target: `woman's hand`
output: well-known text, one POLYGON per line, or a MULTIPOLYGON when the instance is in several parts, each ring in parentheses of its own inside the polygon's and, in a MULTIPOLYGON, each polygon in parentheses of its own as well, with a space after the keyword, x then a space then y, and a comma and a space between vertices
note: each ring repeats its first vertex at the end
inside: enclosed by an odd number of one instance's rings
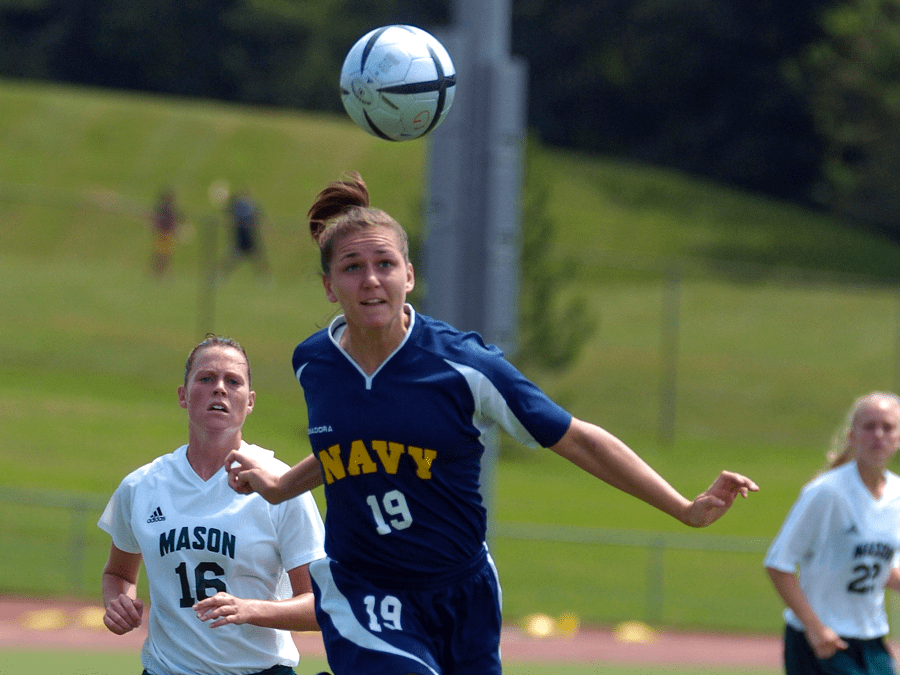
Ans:
POLYGON ((314 598, 307 565, 302 565, 287 571, 294 596, 281 600, 243 599, 222 591, 213 596, 197 602, 193 607, 199 620, 210 623, 211 629, 231 624, 245 624, 291 631, 315 631, 320 630, 315 615, 314 598))
POLYGON ((729 510, 739 494, 746 499, 749 493, 759 491, 758 487, 750 478, 728 471, 723 471, 712 485, 703 493, 693 500, 688 509, 684 522, 693 527, 704 527, 716 521, 729 510))
POLYGON ((832 657, 838 650, 844 650, 848 648, 848 644, 832 630, 826 626, 820 626, 818 629, 806 629, 806 638, 817 659, 827 659, 832 657))
POLYGON ((122 635, 142 626, 143 602, 139 599, 131 597, 125 594, 120 594, 110 602, 103 617, 104 624, 113 634, 122 635))
POLYGON ((270 503, 277 504, 322 485, 323 475, 317 457, 311 454, 280 476, 272 473, 261 468, 259 463, 237 450, 232 450, 226 458, 225 464, 227 468, 229 485, 237 492, 243 494, 258 493, 270 503))
POLYGON ((212 621, 210 628, 216 628, 224 625, 252 623, 255 617, 253 609, 256 600, 246 600, 235 597, 225 592, 220 592, 197 603, 192 607, 200 620, 205 622, 212 621))
POLYGON ((241 494, 259 493, 265 499, 273 503, 277 503, 284 500, 279 495, 279 477, 261 468, 258 462, 237 450, 232 450, 226 458, 225 465, 227 469, 229 486, 237 492, 241 494))

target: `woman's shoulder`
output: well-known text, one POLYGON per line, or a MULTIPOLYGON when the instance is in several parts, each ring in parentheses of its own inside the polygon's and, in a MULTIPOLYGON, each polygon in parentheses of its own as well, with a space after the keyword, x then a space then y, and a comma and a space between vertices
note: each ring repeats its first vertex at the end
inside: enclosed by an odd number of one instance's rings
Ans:
POLYGON ((323 328, 312 334, 297 345, 293 351, 292 360, 295 370, 298 364, 304 362, 329 345, 331 341, 328 334, 328 328, 323 328))
POLYGON ((454 356, 459 358, 494 360, 503 358, 503 353, 497 346, 486 343, 481 335, 475 331, 462 331, 445 322, 426 315, 416 314, 415 342, 419 348, 426 349, 440 353, 445 356, 454 356))
POLYGON ((851 462, 837 467, 825 470, 813 477, 810 481, 805 484, 801 490, 801 495, 805 495, 809 498, 819 495, 845 494, 847 490, 847 482, 852 479, 852 474, 855 470, 855 465, 851 462))
POLYGON ((274 451, 252 444, 242 441, 241 452, 256 460, 264 468, 271 473, 279 475, 290 469, 289 465, 276 457, 274 451))
POLYGON ((170 470, 176 463, 179 457, 185 454, 187 446, 183 445, 174 451, 157 457, 151 461, 135 469, 125 476, 121 483, 122 486, 135 486, 163 475, 163 481, 170 470))
POLYGON ((896 497, 900 497, 900 476, 892 471, 888 470, 885 472, 886 480, 886 494, 890 494, 896 497))
POLYGON ((296 346, 295 351, 298 350, 312 348, 319 346, 329 341, 328 333, 330 328, 326 327, 316 331, 303 340, 296 346))

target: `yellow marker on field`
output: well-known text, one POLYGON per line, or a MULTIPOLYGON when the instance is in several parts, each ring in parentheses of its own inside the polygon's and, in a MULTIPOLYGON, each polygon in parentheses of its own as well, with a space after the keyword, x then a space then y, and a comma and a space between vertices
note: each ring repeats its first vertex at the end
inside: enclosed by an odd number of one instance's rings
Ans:
POLYGON ((53 630, 62 628, 66 626, 68 622, 67 614, 63 611, 59 609, 45 609, 43 610, 36 610, 23 613, 19 618, 20 625, 31 630, 53 630))
POLYGON ((628 621, 620 623, 616 626, 612 634, 617 641, 627 643, 647 644, 652 642, 657 638, 656 631, 646 624, 639 621, 628 621))
POLYGON ((528 615, 522 622, 522 627, 525 633, 532 637, 539 638, 545 638, 551 636, 556 632, 557 626, 556 621, 551 617, 545 614, 538 614, 528 615))
POLYGON ((557 629, 559 633, 567 637, 573 637, 578 631, 580 627, 580 621, 577 615, 571 613, 567 613, 560 616, 557 620, 557 629))
POLYGON ((85 607, 76 613, 76 622, 79 626, 92 629, 105 629, 103 618, 105 614, 105 610, 101 607, 85 607))

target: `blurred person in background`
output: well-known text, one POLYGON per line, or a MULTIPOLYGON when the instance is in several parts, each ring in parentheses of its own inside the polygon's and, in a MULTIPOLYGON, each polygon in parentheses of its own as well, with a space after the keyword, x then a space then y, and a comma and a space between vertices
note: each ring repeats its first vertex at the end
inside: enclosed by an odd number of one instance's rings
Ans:
POLYGON ((803 487, 763 562, 776 589, 785 604, 784 662, 786 675, 895 675, 895 664, 885 645, 888 623, 885 608, 885 586, 900 592, 900 478, 887 467, 900 446, 900 399, 892 393, 875 392, 859 398, 851 407, 844 427, 836 434, 827 469, 803 487))
POLYGON ((143 601, 138 598, 138 575, 142 561, 147 573, 150 601, 148 633, 141 652, 145 675, 249 675, 291 675, 300 658, 289 631, 317 630, 308 567, 310 562, 323 556, 323 526, 316 504, 310 496, 273 506, 258 495, 238 495, 228 485, 225 458, 236 447, 278 475, 288 468, 271 452, 242 440, 242 426, 255 405, 249 361, 243 348, 232 339, 210 336, 194 348, 187 360, 183 385, 178 387, 178 399, 188 418, 188 443, 129 474, 115 491, 98 523, 112 538, 111 553, 101 576, 106 628, 121 636, 142 625, 143 601))
POLYGON ((167 273, 177 240, 179 228, 182 218, 176 203, 176 196, 174 190, 169 187, 160 192, 155 206, 151 215, 151 224, 154 236, 152 245, 151 270, 155 278, 160 278, 167 273))
POLYGON ((228 211, 232 227, 233 239, 233 245, 230 255, 223 265, 223 276, 228 276, 242 260, 249 260, 253 265, 257 279, 266 280, 271 272, 265 248, 262 234, 263 222, 263 213, 248 189, 244 189, 235 193, 230 203, 228 211))
POLYGON ((415 284, 405 231, 384 211, 370 207, 368 189, 359 174, 350 174, 346 180, 333 182, 320 193, 309 212, 310 231, 320 250, 326 298, 340 306, 344 314, 295 348, 292 367, 305 393, 312 454, 279 478, 240 450, 230 455, 231 484, 239 492, 256 491, 277 504, 324 484, 327 504, 326 558, 310 564, 317 612, 331 669, 338 675, 498 675, 500 671, 501 594, 497 572, 485 542, 487 516, 480 489, 482 455, 489 438, 501 427, 525 445, 548 447, 586 471, 693 527, 705 526, 723 516, 738 496, 759 489, 749 478, 723 471, 708 490, 693 500, 686 499, 621 441, 598 426, 578 420, 551 400, 481 337, 417 313, 406 301, 415 284))

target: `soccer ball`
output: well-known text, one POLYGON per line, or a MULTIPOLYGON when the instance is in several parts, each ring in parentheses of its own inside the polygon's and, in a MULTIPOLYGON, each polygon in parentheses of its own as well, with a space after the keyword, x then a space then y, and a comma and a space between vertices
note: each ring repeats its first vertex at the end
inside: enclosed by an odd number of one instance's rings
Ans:
POLYGON ((420 138, 436 128, 444 119, 454 100, 456 85, 456 71, 448 52, 438 40, 424 30, 408 25, 390 25, 371 31, 358 40, 347 54, 341 71, 340 84, 342 102, 349 116, 365 131, 380 138, 393 141, 402 141, 420 138))

